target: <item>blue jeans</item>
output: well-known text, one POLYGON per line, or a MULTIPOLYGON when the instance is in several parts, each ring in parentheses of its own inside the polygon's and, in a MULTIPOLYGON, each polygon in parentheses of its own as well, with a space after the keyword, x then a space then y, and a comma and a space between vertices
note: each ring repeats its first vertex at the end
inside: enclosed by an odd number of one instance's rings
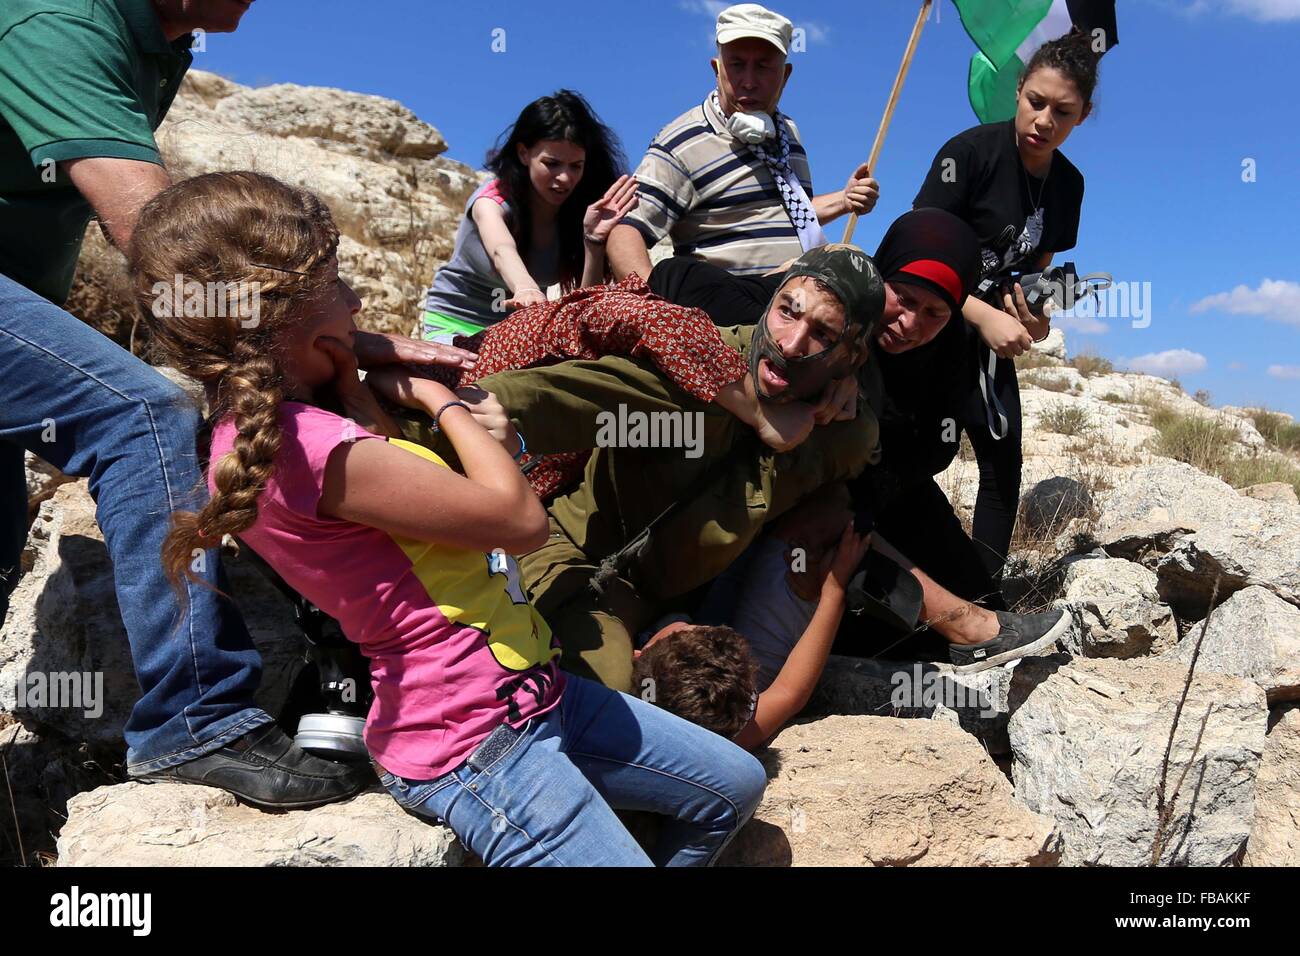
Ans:
POLYGON ((416 781, 381 772, 380 781, 403 808, 419 816, 444 821, 488 866, 689 866, 710 864, 752 815, 766 786, 766 772, 754 757, 726 739, 641 700, 569 674, 560 705, 526 723, 511 747, 479 771, 466 765, 432 780, 416 781), (666 816, 651 854, 644 852, 615 815, 614 809, 649 811, 666 816))
MULTIPOLYGON (((118 602, 142 693, 126 725, 128 770, 133 776, 182 763, 215 749, 272 719, 252 703, 261 675, 261 660, 236 609, 208 588, 187 584, 190 611, 178 623, 179 605, 161 567, 161 548, 173 509, 201 504, 203 496, 194 446, 199 413, 183 391, 121 347, 45 299, 0 274, 0 534, 0 621, 17 576, 17 566, 25 535, 27 504, 22 451, 26 449, 72 476, 86 477, 113 568, 118 602)), ((206 554, 204 579, 218 587, 222 581, 216 550, 206 554)))

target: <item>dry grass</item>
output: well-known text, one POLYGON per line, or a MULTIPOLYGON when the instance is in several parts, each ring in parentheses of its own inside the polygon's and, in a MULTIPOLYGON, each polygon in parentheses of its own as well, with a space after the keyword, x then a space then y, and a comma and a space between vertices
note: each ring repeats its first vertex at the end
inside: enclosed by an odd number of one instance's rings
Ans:
POLYGON ((1261 410, 1251 414, 1255 427, 1268 442, 1282 451, 1290 453, 1300 451, 1300 423, 1289 420, 1286 416, 1267 410, 1261 410))
POLYGON ((1268 482, 1283 482, 1292 485, 1300 495, 1300 467, 1278 454, 1256 450, 1244 455, 1237 453, 1238 433, 1221 418, 1205 418, 1188 416, 1161 405, 1150 407, 1151 424, 1159 432, 1154 446, 1157 454, 1184 462, 1204 472, 1218 477, 1236 488, 1268 482))
POLYGON ((1094 532, 1100 516, 1096 506, 1097 497, 1112 486, 1104 467, 1082 459, 1075 459, 1065 476, 1078 481, 1088 493, 1093 506, 1081 512, 1060 516, 1043 529, 1031 530, 1023 515, 1018 518, 1010 547, 1010 554, 1003 577, 1003 588, 1011 610, 1018 613, 1034 613, 1048 609, 1063 595, 1064 573, 1061 557, 1095 546, 1094 532), (1068 540, 1061 541, 1062 534, 1068 534, 1068 540))
POLYGON ((1188 416, 1162 404, 1150 408, 1150 424, 1157 430, 1156 451, 1160 455, 1187 463, 1208 474, 1218 474, 1232 456, 1232 447, 1238 440, 1237 431, 1220 419, 1188 416))
POLYGON ((1071 391, 1071 384, 1061 376, 1053 375, 1040 371, 1032 371, 1019 377, 1020 382, 1025 385, 1030 385, 1048 391, 1059 393, 1071 391))
POLYGON ((1113 363, 1101 355, 1093 353, 1082 353, 1073 357, 1068 364, 1077 370, 1086 378, 1101 374, 1109 374, 1115 371, 1113 363))
POLYGON ((1241 488, 1263 483, 1278 482, 1290 484, 1300 496, 1300 468, 1285 458, 1265 452, 1257 452, 1253 454, 1228 459, 1222 466, 1219 472, 1220 477, 1234 487, 1241 488))
POLYGON ((1059 402, 1044 410, 1039 419, 1040 426, 1049 431, 1069 437, 1079 437, 1092 430, 1096 424, 1085 407, 1059 402))
POLYGON ((1016 370, 1028 370, 1051 367, 1061 367, 1061 362, 1057 359, 1031 349, 1031 350, 1013 359, 1016 370))
POLYGON ((1125 404, 1126 400, 1121 396, 1115 393, 1108 393, 1100 397, 1100 400, 1108 403, 1121 404, 1125 404))

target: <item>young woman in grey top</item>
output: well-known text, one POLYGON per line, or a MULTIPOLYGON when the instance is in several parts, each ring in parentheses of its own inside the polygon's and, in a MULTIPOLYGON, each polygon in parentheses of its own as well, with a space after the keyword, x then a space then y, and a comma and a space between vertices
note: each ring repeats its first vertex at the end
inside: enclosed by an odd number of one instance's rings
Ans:
POLYGON ((467 203, 451 259, 439 269, 426 295, 423 338, 450 343, 456 335, 470 336, 505 317, 509 311, 546 300, 545 288, 556 283, 565 291, 604 282, 606 275, 604 244, 610 230, 636 203, 636 180, 621 172, 627 164, 616 138, 579 94, 564 89, 528 104, 489 155, 485 165, 495 176, 477 189, 467 203))

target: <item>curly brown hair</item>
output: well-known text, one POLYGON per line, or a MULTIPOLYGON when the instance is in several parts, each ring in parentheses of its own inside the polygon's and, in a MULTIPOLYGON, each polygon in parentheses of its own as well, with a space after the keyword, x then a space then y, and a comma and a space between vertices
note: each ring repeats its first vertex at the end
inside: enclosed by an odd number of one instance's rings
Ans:
POLYGON ((244 171, 205 174, 181 181, 158 194, 143 207, 134 230, 128 260, 134 294, 160 358, 206 386, 212 422, 232 414, 237 434, 231 451, 214 464, 215 492, 200 512, 175 510, 162 553, 164 567, 184 606, 186 581, 204 584, 191 567, 195 557, 251 526, 258 516, 257 500, 271 475, 282 438, 277 416, 284 394, 283 375, 276 348, 282 333, 306 315, 305 303, 330 283, 330 271, 324 266, 337 249, 339 232, 326 205, 315 195, 259 173, 244 171), (207 289, 207 296, 182 303, 170 290, 207 289), (247 300, 249 289, 257 304, 250 322, 247 300))
POLYGON ((745 638, 729 626, 691 626, 673 632, 646 648, 633 664, 633 686, 653 703, 674 714, 730 739, 736 736, 752 717, 757 670, 745 638))
POLYGON ((1074 83, 1086 108, 1091 106, 1093 95, 1098 82, 1100 54, 1093 49, 1091 38, 1076 27, 1069 33, 1041 45, 1031 57, 1021 75, 1018 88, 1023 88, 1025 81, 1036 71, 1043 68, 1055 69, 1064 77, 1074 83))

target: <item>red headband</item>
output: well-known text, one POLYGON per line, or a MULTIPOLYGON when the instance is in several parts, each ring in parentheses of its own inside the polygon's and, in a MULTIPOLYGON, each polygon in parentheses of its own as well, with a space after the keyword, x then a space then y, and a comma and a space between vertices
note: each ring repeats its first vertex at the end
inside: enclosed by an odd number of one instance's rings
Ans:
POLYGON ((924 259, 912 261, 897 271, 909 274, 932 281, 948 292, 954 302, 960 303, 964 297, 960 280, 956 272, 947 264, 938 260, 924 259))

